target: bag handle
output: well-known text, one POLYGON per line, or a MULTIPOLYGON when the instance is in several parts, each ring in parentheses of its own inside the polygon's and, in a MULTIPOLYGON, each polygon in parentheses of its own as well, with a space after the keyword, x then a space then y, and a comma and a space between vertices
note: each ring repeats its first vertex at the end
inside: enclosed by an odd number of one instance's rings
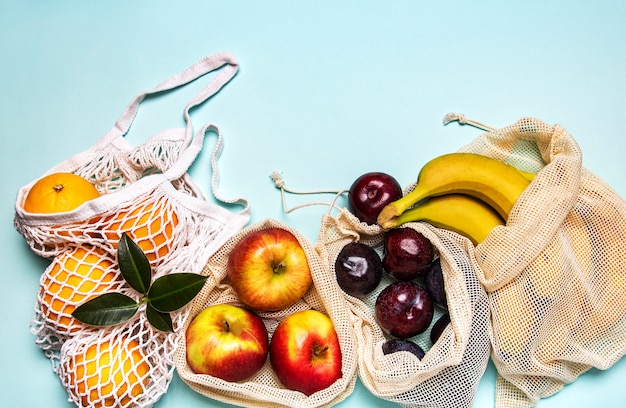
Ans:
POLYGON ((190 114, 191 109, 202 104, 225 86, 238 73, 238 61, 230 52, 221 52, 204 58, 178 74, 170 77, 151 90, 139 93, 127 107, 115 124, 114 128, 118 134, 112 133, 111 136, 126 135, 138 111, 140 105, 147 96, 174 89, 189 83, 215 70, 221 69, 206 86, 188 102, 184 109, 185 131, 185 141, 179 158, 163 175, 171 180, 181 177, 189 168, 201 150, 206 134, 211 131, 217 134, 218 138, 211 156, 211 167, 212 171, 211 190, 215 198, 223 203, 243 205, 244 209, 240 213, 247 213, 249 209, 249 204, 245 198, 226 199, 218 192, 219 174, 217 163, 223 149, 223 137, 220 130, 213 124, 206 125, 199 131, 194 140, 193 129, 190 114))
POLYGON ((127 134, 138 112, 140 104, 144 101, 147 96, 153 95, 161 92, 168 91, 189 83, 209 73, 221 68, 222 69, 186 106, 184 110, 184 117, 186 125, 185 146, 191 142, 193 135, 193 130, 189 113, 192 108, 201 104, 215 94, 227 83, 235 76, 238 71, 238 61, 230 52, 222 52, 216 54, 210 55, 197 62, 178 74, 172 76, 152 89, 138 94, 125 109, 116 122, 113 129, 108 136, 112 137, 123 136, 127 134))
POLYGON ((219 171, 217 163, 223 150, 223 135, 217 126, 213 124, 209 124, 204 126, 197 132, 196 137, 192 140, 187 149, 183 151, 176 162, 163 174, 169 179, 173 180, 183 175, 202 149, 203 143, 207 133, 212 132, 217 135, 217 140, 211 155, 211 191, 215 199, 223 203, 240 205, 244 207, 239 213, 246 214, 249 212, 249 204, 247 200, 241 197, 233 199, 224 198, 218 191, 219 179, 219 171))

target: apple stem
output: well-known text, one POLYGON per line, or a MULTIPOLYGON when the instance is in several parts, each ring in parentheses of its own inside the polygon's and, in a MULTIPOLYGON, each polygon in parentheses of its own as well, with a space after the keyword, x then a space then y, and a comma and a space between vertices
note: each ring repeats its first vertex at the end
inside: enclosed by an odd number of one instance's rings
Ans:
POLYGON ((318 357, 322 355, 327 351, 329 347, 327 345, 321 348, 317 347, 314 350, 314 354, 317 358, 318 357))
POLYGON ((230 328, 229 324, 227 320, 224 320, 223 322, 223 326, 226 332, 230 332, 230 328))
POLYGON ((283 273, 284 270, 286 266, 286 264, 282 261, 280 262, 274 266, 273 271, 273 273, 278 274, 283 273))

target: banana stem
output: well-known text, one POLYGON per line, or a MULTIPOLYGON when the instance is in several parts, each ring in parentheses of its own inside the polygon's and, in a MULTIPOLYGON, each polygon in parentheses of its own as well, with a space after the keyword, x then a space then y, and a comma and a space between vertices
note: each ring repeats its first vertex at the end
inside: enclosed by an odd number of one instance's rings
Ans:
POLYGON ((408 194, 384 207, 377 219, 377 223, 384 229, 389 229, 399 225, 397 218, 399 216, 409 208, 424 198, 425 198, 425 194, 420 190, 416 188, 408 194))

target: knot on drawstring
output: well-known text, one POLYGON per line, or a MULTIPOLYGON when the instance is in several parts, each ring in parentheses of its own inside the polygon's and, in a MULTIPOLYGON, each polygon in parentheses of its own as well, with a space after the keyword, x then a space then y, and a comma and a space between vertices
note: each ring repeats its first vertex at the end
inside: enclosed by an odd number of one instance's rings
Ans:
POLYGON ((474 120, 468 119, 463 114, 455 113, 448 113, 444 115, 443 122, 444 126, 452 122, 457 121, 461 125, 469 125, 485 131, 493 131, 496 129, 493 127, 485 124, 474 120))
POLYGON ((284 187, 284 179, 283 181, 281 174, 277 171, 275 171, 271 173, 270 177, 273 181, 276 188, 283 189, 284 187))
POLYGON ((444 117, 443 121, 444 125, 446 125, 456 120, 459 124, 463 125, 467 124, 466 118, 464 114, 454 113, 447 113, 444 117))

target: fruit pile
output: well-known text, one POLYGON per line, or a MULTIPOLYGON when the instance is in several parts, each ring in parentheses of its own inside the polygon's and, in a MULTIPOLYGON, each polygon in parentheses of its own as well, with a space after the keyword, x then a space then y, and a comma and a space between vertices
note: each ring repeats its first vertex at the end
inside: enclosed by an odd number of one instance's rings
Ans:
POLYGON ((368 295, 378 289, 374 307, 376 321, 390 339, 381 347, 384 354, 403 350, 411 352, 420 359, 425 355, 424 349, 410 339, 424 332, 430 327, 430 340, 433 345, 450 322, 441 263, 431 242, 420 232, 402 225, 411 222, 422 221, 460 234, 470 239, 474 245, 481 244, 494 227, 503 225, 519 196, 528 186, 534 175, 517 169, 498 160, 481 155, 468 153, 452 153, 440 156, 430 161, 421 169, 416 183, 405 196, 399 183, 393 176, 379 172, 366 173, 356 179, 349 189, 348 201, 349 209, 362 223, 379 225, 384 231, 383 246, 379 251, 363 243, 351 242, 344 246, 335 259, 334 268, 337 282, 346 294, 360 298, 368 295), (431 328, 436 306, 440 309, 435 323, 431 328), (385 273, 389 278, 380 291, 380 284, 385 273))
MULTIPOLYGON (((49 265, 41 276, 32 328, 37 344, 54 363, 54 368, 69 396, 79 406, 127 406, 150 405, 164 392, 153 387, 171 377, 172 358, 176 344, 167 334, 182 326, 184 313, 168 314, 182 308, 182 303, 164 312, 161 307, 173 299, 172 292, 177 292, 175 298, 186 302, 196 294, 206 278, 186 273, 170 274, 171 269, 162 267, 173 247, 173 236, 178 223, 177 211, 167 200, 154 197, 146 201, 137 200, 78 223, 52 224, 39 239, 41 248, 54 254, 49 265), (197 283, 195 288, 183 287, 180 278, 192 277, 197 283), (145 302, 145 312, 134 318, 136 313, 145 302)), ((90 181, 74 173, 56 172, 38 179, 27 191, 20 205, 29 214, 63 220, 62 215, 94 202, 102 195, 90 181)))
POLYGON ((382 257, 372 246, 359 242, 352 242, 345 245, 336 257, 334 266, 335 274, 338 284, 345 293, 358 298, 363 298, 377 290, 374 310, 376 319, 381 328, 392 338, 381 347, 385 354, 403 350, 410 351, 420 359, 425 355, 423 348, 409 339, 425 332, 430 326, 435 315, 435 307, 439 308, 437 323, 431 328, 430 337, 432 343, 436 342, 449 320, 443 274, 440 261, 432 244, 424 235, 414 229, 406 227, 400 227, 388 231, 384 234, 382 257), (383 276, 387 277, 382 285, 383 276))
POLYGON ((186 331, 186 360, 195 374, 207 374, 231 382, 244 381, 256 374, 264 367, 269 353, 270 364, 278 379, 286 388, 310 395, 329 386, 342 376, 342 355, 338 337, 331 320, 325 313, 312 309, 289 312, 275 328, 270 340, 266 326, 258 312, 278 312, 287 309, 302 298, 309 290, 313 283, 307 255, 297 238, 288 230, 278 227, 272 227, 251 232, 243 237, 233 249, 228 258, 227 271, 227 281, 233 288, 241 305, 227 304, 211 304, 193 318, 186 331))
POLYGON ((186 324, 184 346, 177 351, 177 370, 182 379, 204 395, 232 404, 248 406, 270 401, 287 406, 318 406, 341 400, 351 391, 355 381, 356 363, 353 334, 349 331, 350 321, 349 312, 341 291, 330 281, 312 245, 293 229, 273 220, 267 220, 243 229, 223 246, 209 261, 203 273, 212 277, 211 281, 192 303, 192 309, 186 324), (242 394, 242 384, 248 391, 242 394))

